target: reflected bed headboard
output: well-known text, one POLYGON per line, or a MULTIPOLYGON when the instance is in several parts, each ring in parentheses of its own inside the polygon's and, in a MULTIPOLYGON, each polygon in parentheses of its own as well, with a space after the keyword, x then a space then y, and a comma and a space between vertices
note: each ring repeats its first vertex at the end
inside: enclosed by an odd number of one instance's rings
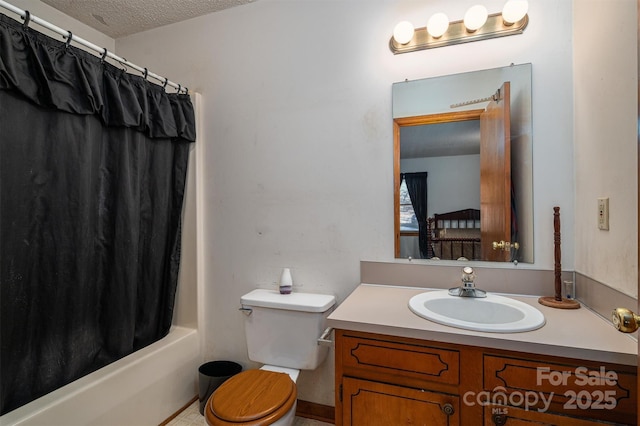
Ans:
POLYGON ((480 243, 481 239, 480 226, 480 210, 476 209, 466 209, 447 213, 434 214, 434 217, 428 219, 429 227, 429 245, 434 257, 441 259, 455 260, 461 258, 465 258, 469 260, 479 260, 481 256, 480 243))

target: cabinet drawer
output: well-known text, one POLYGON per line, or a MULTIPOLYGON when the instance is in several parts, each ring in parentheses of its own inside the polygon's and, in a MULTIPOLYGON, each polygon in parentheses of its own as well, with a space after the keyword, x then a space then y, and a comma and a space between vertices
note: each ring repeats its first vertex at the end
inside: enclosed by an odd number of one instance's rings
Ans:
POLYGON ((573 416, 592 418, 625 423, 634 419, 637 401, 637 392, 636 377, 630 369, 625 366, 617 366, 569 360, 565 363, 557 359, 553 361, 542 358, 538 360, 529 360, 485 354, 483 358, 483 385, 485 390, 492 392, 493 403, 507 404, 538 412, 551 412, 562 413, 573 416))
POLYGON ((383 373, 439 383, 454 385, 459 384, 459 351, 416 344, 391 342, 383 339, 368 339, 356 337, 344 336, 342 350, 342 365, 345 370, 354 369, 383 373))

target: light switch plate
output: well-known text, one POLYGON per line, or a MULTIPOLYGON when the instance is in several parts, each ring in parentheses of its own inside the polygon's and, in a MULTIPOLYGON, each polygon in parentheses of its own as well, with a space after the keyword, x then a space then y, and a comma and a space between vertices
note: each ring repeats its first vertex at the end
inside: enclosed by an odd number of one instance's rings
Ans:
POLYGON ((609 230, 609 198, 598 198, 598 229, 603 230, 609 230))

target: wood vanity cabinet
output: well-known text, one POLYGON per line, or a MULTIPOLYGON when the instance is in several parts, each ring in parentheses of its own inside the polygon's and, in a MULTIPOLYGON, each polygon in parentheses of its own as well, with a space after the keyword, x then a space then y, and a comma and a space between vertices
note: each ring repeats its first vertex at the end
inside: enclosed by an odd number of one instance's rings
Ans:
POLYGON ((336 425, 367 426, 433 425, 568 425, 635 424, 638 401, 635 366, 630 366, 501 350, 352 331, 336 330, 336 425))

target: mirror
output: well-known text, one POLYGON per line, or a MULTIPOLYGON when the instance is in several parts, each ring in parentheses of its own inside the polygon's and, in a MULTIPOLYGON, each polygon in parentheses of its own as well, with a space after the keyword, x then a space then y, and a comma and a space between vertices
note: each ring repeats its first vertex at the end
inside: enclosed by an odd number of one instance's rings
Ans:
POLYGON ((395 254, 396 258, 446 259, 533 262, 533 199, 531 99, 531 63, 445 76, 394 83, 392 88, 394 131, 394 204, 395 254))

